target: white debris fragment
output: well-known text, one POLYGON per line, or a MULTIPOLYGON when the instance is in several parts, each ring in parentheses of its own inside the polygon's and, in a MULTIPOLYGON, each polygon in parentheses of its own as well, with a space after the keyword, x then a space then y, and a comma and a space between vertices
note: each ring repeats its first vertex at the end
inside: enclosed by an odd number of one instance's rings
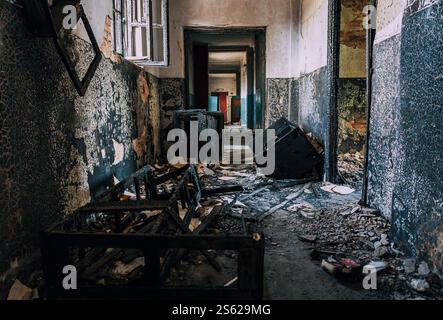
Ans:
POLYGON ((404 259, 403 261, 402 259, 403 265, 403 267, 406 274, 411 274, 415 272, 416 268, 415 264, 416 264, 415 260, 413 259, 404 259))
POLYGON ((363 268, 369 268, 374 269, 378 272, 382 271, 387 268, 387 263, 383 261, 372 261, 363 268))
POLYGON ((348 195, 354 193, 356 190, 352 188, 344 186, 337 186, 332 189, 334 193, 340 194, 343 195, 348 195))
POLYGON ((321 186, 321 190, 325 191, 325 192, 338 194, 343 195, 348 195, 354 193, 356 190, 352 188, 345 186, 340 186, 332 184, 329 184, 322 187, 321 186))
POLYGON ((426 280, 422 279, 413 279, 410 284, 412 288, 418 292, 426 292, 430 287, 429 283, 426 280))
POLYGON ((418 270, 418 274, 422 276, 428 276, 430 273, 431 272, 427 263, 426 262, 422 262, 419 266, 418 270))

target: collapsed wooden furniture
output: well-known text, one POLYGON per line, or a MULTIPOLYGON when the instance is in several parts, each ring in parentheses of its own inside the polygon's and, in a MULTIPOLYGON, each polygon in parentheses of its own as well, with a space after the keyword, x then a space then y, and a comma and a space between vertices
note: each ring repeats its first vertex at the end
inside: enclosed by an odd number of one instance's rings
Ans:
POLYGON ((208 227, 230 210, 228 203, 213 208, 212 212, 201 221, 200 225, 191 231, 190 224, 195 215, 201 199, 219 194, 243 191, 242 186, 230 186, 214 189, 206 189, 202 187, 195 166, 188 166, 155 178, 153 169, 148 166, 140 170, 105 193, 96 201, 81 208, 72 216, 41 233, 41 244, 46 285, 45 294, 48 299, 226 299, 261 299, 263 290, 264 238, 261 234, 247 234, 245 229, 243 235, 209 235, 204 233, 208 227), (190 250, 198 250, 213 268, 220 272, 221 268, 213 254, 214 250, 232 250, 238 252, 237 271, 238 279, 236 287, 205 288, 201 287, 166 287, 165 282, 173 265, 182 259, 190 250), (97 272, 116 257, 121 250, 135 249, 141 251, 144 257, 144 264, 141 278, 129 285, 99 285, 92 281, 88 283, 78 283, 77 290, 64 290, 63 280, 66 275, 62 271, 65 266, 72 265, 76 267, 78 272, 87 278, 97 272), (172 179, 179 181, 171 193, 159 192, 157 186, 172 179), (120 201, 121 196, 130 186, 135 188, 136 200, 120 201), (109 230, 94 230, 91 225, 99 224, 104 220, 109 230), (161 230, 168 224, 174 226, 173 232, 161 230))

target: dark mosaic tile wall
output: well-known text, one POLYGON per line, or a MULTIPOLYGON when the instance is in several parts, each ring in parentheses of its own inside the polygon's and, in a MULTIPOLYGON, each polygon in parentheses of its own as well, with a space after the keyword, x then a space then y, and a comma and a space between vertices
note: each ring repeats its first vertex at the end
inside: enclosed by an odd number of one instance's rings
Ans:
POLYGON ((394 185, 396 176, 395 171, 396 158, 401 157, 398 153, 396 140, 397 113, 400 103, 400 36, 395 36, 376 45, 374 49, 373 102, 372 100, 369 152, 369 197, 370 203, 380 209, 384 216, 391 219, 392 207, 392 198, 394 185))
POLYGON ((402 34, 400 91, 401 99, 398 123, 398 134, 399 154, 408 156, 397 162, 399 179, 394 189, 393 204, 393 212, 394 232, 400 241, 407 247, 411 245, 423 256, 427 256, 432 264, 443 272, 443 112, 443 26, 443 1, 434 1, 433 5, 404 18, 402 34))
POLYGON ((441 50, 443 43, 443 1, 434 1, 433 5, 425 7, 411 1, 414 6, 407 8, 403 23, 402 34, 385 41, 376 47, 374 102, 371 130, 370 159, 370 201, 373 206, 380 207, 385 215, 391 218, 393 225, 393 236, 402 249, 420 259, 425 259, 443 276, 443 182, 441 178, 443 174, 443 62, 441 50))
MULTIPOLYGON (((157 79, 127 62, 115 63, 108 59, 103 58, 85 97, 79 97, 71 82, 51 40, 33 38, 24 26, 22 14, 18 9, 4 1, 0 1, 0 274, 17 263, 17 259, 36 251, 38 231, 89 201, 95 194, 103 190, 112 180, 114 175, 120 180, 136 169, 137 162, 155 161, 159 151, 159 104, 157 79)), ((71 38, 68 45, 79 70, 88 67, 84 63, 91 55, 91 47, 82 40, 71 38)))
POLYGON ((322 67, 322 68, 309 74, 304 75, 298 80, 299 84, 299 95, 298 114, 299 124, 305 132, 313 134, 318 141, 324 144, 327 116, 327 107, 329 103, 327 92, 328 83, 327 72, 327 67, 322 67))
MULTIPOLYGON (((184 92, 185 80, 181 78, 163 78, 159 80, 159 93, 160 97, 161 119, 161 139, 164 143, 162 144, 163 150, 162 154, 164 158, 167 153, 168 144, 166 143, 167 137, 168 132, 172 129, 172 125, 173 115, 174 111, 180 110, 184 108, 184 92)), ((166 160, 165 158, 161 160, 166 160)))
POLYGON ((266 126, 271 126, 278 120, 283 117, 289 119, 289 113, 291 93, 291 83, 292 79, 288 78, 267 78, 267 86, 266 90, 267 94, 267 99, 266 126))

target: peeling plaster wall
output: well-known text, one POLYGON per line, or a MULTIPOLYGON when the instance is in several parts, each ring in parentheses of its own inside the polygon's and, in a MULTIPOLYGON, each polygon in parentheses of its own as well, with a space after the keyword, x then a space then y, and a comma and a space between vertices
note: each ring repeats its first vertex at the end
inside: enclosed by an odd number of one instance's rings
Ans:
POLYGON ((327 56, 328 24, 328 0, 315 0, 311 1, 299 1, 298 5, 295 9, 297 13, 295 17, 297 21, 295 30, 297 47, 293 49, 293 55, 297 60, 298 67, 291 81, 289 93, 289 111, 288 118, 293 121, 298 123, 305 132, 311 132, 319 142, 324 143, 326 118, 326 109, 328 105, 327 89, 327 56))
POLYGON ((370 205, 380 208, 383 214, 392 220, 393 228, 393 238, 401 248, 418 259, 425 259, 438 272, 443 276, 443 251, 442 247, 443 213, 443 184, 441 179, 443 167, 442 148, 443 140, 443 61, 440 48, 443 44, 443 0, 436 1, 409 1, 404 11, 399 7, 396 16, 391 10, 383 11, 387 1, 380 1, 379 23, 385 26, 381 31, 375 49, 374 99, 373 114, 371 118, 370 165, 370 205), (391 26, 398 26, 399 16, 403 17, 400 29, 391 26))
POLYGON ((290 71, 287 67, 290 62, 291 46, 291 0, 225 0, 221 1, 215 0, 170 0, 170 60, 171 64, 169 68, 160 68, 155 71, 162 78, 185 78, 184 56, 184 45, 183 28, 192 26, 215 27, 267 27, 267 42, 266 46, 267 68, 266 77, 273 78, 290 77, 290 71))
POLYGON ((328 103, 326 87, 327 87, 327 71, 326 67, 327 61, 328 17, 328 0, 314 0, 310 1, 291 1, 292 21, 291 33, 294 40, 291 49, 292 63, 290 64, 291 70, 291 79, 276 79, 272 82, 268 81, 268 88, 276 88, 268 93, 269 115, 267 124, 273 124, 281 115, 298 124, 307 132, 311 132, 320 142, 324 143, 326 115, 326 110, 328 103))
MULTIPOLYGON (((114 177, 122 180, 143 163, 155 161, 160 152, 160 99, 157 79, 130 63, 123 61, 112 53, 110 39, 110 19, 103 15, 103 22, 95 21, 103 29, 99 40, 104 56, 85 96, 79 97, 51 40, 32 37, 25 26, 22 11, 1 0, 0 5, 0 214, 0 273, 19 264, 18 260, 34 252, 39 231, 89 201, 98 193, 103 192, 112 182, 114 177)), ((65 43, 78 70, 84 72, 92 55, 90 44, 77 36, 69 36, 65 43)))

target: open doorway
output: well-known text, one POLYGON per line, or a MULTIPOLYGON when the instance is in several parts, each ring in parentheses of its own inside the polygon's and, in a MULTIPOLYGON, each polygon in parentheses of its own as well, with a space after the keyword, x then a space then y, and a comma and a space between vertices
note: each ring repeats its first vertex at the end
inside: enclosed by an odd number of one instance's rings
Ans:
POLYGON ((264 28, 237 28, 233 29, 219 28, 185 28, 184 34, 185 42, 186 109, 202 109, 223 112, 226 125, 252 129, 264 128, 265 86, 265 49, 266 41, 264 28))
POLYGON ((224 113, 225 124, 247 127, 247 55, 246 51, 221 52, 217 49, 212 51, 210 47, 209 52, 209 90, 211 98, 209 108, 210 111, 219 111, 224 113))
POLYGON ((330 37, 332 41, 329 50, 329 59, 328 63, 330 70, 331 92, 329 143, 328 153, 329 173, 329 180, 336 182, 342 182, 359 188, 363 186, 364 176, 367 124, 368 120, 367 115, 368 102, 367 93, 368 89, 367 48, 367 32, 364 22, 365 17, 364 12, 365 7, 371 4, 371 0, 340 0, 340 4, 330 5, 330 37))
POLYGON ((367 84, 366 54, 366 30, 364 27, 364 8, 370 4, 370 0, 341 0, 340 46, 340 59, 339 68, 338 95, 338 170, 340 177, 346 183, 360 187, 363 181, 366 126, 367 121, 366 116, 367 98, 366 94, 367 84))

